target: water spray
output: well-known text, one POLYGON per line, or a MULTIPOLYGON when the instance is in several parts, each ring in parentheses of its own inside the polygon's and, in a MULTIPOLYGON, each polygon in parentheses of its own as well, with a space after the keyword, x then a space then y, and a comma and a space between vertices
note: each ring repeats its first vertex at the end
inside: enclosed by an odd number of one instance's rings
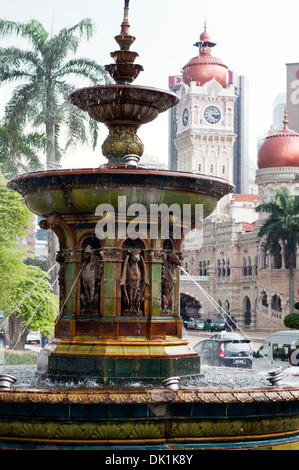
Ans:
MULTIPOLYGON (((205 291, 199 283, 182 267, 180 267, 180 268, 185 275, 199 288, 202 293, 208 300, 222 317, 225 321, 226 322, 228 316, 229 316, 227 312, 210 296, 207 291, 205 291)), ((232 322, 242 333, 245 337, 251 341, 251 340, 245 332, 239 327, 235 321, 234 322, 230 316, 230 322, 232 322)))

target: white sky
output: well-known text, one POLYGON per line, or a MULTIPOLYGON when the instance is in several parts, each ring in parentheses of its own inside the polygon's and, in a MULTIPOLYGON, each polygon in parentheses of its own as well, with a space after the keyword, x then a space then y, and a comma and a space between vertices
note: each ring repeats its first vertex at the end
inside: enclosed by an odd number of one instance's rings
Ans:
MULTIPOLYGON (((147 85, 168 90, 168 76, 179 74, 182 67, 197 54, 197 49, 192 45, 199 39, 206 18, 208 31, 217 44, 212 54, 222 59, 227 66, 238 74, 247 76, 249 80, 250 94, 250 159, 256 160, 256 140, 266 132, 271 125, 274 99, 279 92, 285 92, 286 84, 286 63, 299 61, 298 30, 299 4, 298 0, 247 0, 144 0, 130 0, 130 15, 131 33, 137 38, 131 49, 139 53, 136 63, 143 65, 144 69, 134 83, 138 85, 147 85)), ((119 49, 113 37, 119 33, 123 14, 124 0, 12 0, 1 3, 0 16, 4 19, 23 22, 32 19, 38 19, 49 32, 53 29, 54 34, 64 27, 69 27, 86 17, 92 18, 96 25, 96 33, 88 43, 83 42, 77 54, 78 57, 90 57, 103 65, 113 62, 109 52, 119 49)), ((159 156, 162 162, 168 159, 168 113, 164 113, 153 122, 142 127, 138 132, 145 145, 145 154, 159 156)), ((100 146, 93 154, 89 149, 81 148, 64 159, 63 166, 70 167, 83 167, 96 166, 103 162, 100 146)), ((5 101, 9 99, 9 88, 3 85, 0 89, 0 113, 2 114, 5 101)), ((14 37, 1 42, 3 46, 12 44, 22 47, 14 37)), ((101 142, 107 137, 107 129, 101 124, 101 142)))

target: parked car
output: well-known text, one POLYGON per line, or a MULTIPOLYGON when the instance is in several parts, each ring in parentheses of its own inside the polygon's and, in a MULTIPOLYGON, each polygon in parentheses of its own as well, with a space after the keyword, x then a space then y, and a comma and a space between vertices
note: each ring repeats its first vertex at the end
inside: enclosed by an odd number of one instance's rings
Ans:
POLYGON ((213 319, 212 320, 211 326, 210 330, 213 331, 221 331, 226 329, 227 325, 225 319, 221 316, 219 316, 213 319))
POLYGON ((210 337, 212 338, 209 339, 229 339, 234 340, 232 339, 239 340, 245 339, 241 334, 233 332, 221 331, 221 332, 216 334, 210 337))
POLYGON ((27 336, 26 340, 26 344, 28 344, 35 343, 40 344, 41 341, 40 332, 35 330, 30 330, 27 336))
POLYGON ((209 339, 201 341, 195 345, 194 350, 199 353, 203 364, 214 366, 252 368, 253 348, 250 339, 246 339, 242 337, 236 337, 234 333, 228 333, 222 337, 218 335, 209 339))
POLYGON ((184 325, 187 329, 204 330, 205 328, 205 323, 203 319, 198 319, 190 318, 189 320, 185 321, 184 320, 184 325))
POLYGON ((272 367, 274 366, 277 367, 281 366, 284 369, 289 366, 289 358, 292 353, 296 348, 299 341, 299 330, 281 330, 283 331, 278 331, 269 336, 263 343, 259 349, 254 355, 254 363, 257 368, 272 367))

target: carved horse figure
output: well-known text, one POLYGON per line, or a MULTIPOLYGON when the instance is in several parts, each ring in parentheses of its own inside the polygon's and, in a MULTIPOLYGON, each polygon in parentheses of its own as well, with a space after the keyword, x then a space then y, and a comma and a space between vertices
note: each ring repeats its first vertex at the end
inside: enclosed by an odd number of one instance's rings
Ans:
POLYGON ((162 281, 162 311, 167 314, 169 305, 172 303, 173 292, 173 288, 176 280, 176 271, 178 266, 182 266, 182 263, 178 255, 173 252, 167 254, 164 263, 164 269, 162 281))
POLYGON ((140 307, 141 302, 145 287, 145 285, 149 283, 144 259, 141 255, 141 250, 136 248, 132 250, 128 250, 128 254, 125 260, 121 281, 121 286, 123 287, 125 303, 130 314, 141 316, 142 314, 140 307))

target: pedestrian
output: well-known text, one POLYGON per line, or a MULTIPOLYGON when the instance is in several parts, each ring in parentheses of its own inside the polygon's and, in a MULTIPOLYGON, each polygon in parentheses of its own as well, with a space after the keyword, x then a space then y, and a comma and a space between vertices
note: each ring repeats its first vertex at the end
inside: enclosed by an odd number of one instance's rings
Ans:
POLYGON ((48 343, 49 342, 48 337, 47 335, 42 334, 41 342, 42 344, 42 348, 44 348, 48 343))

